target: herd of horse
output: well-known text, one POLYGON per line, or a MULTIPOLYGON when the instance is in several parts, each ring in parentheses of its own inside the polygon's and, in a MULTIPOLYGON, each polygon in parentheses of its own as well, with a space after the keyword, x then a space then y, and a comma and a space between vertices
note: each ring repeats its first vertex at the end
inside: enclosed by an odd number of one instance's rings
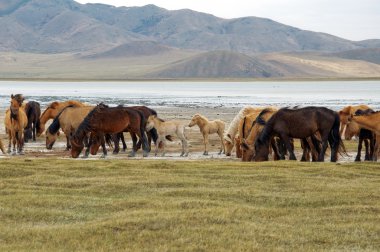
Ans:
MULTIPOLYGON (((219 154, 230 156, 235 147, 236 156, 243 161, 267 161, 271 155, 274 160, 285 159, 287 155, 290 160, 296 160, 294 145, 295 139, 300 139, 302 150, 301 161, 324 161, 327 148, 330 147, 330 162, 337 162, 338 156, 346 153, 342 138, 348 140, 355 136, 359 138, 357 155, 354 161, 361 161, 361 153, 363 142, 365 146, 365 160, 371 160, 376 161, 380 142, 380 112, 375 112, 366 105, 348 106, 337 112, 324 107, 304 107, 282 108, 268 107, 264 108, 248 107, 241 109, 231 122, 229 126, 225 131, 225 122, 218 120, 211 121, 201 114, 195 114, 188 123, 182 120, 162 120, 154 110, 145 106, 124 106, 110 107, 102 103, 95 106, 90 106, 77 101, 52 102, 41 114, 40 103, 33 101, 25 102, 22 94, 11 95, 10 107, 5 112, 5 130, 9 138, 8 153, 17 154, 23 154, 24 142, 34 141, 45 132, 46 138, 46 148, 51 150, 61 131, 66 135, 66 149, 71 151, 71 156, 76 159, 84 150, 84 156, 96 155, 101 145, 103 152, 102 158, 107 155, 107 146, 113 146, 113 153, 117 154, 120 149, 119 144, 121 140, 124 151, 126 147, 123 132, 129 132, 133 143, 132 150, 129 156, 134 157, 140 148, 144 157, 148 156, 153 142, 155 146, 155 156, 161 150, 163 157, 166 152, 165 147, 168 141, 173 141, 173 135, 181 141, 182 149, 181 156, 189 156, 188 140, 185 135, 185 128, 197 125, 203 137, 204 150, 203 154, 208 156, 209 148, 209 134, 217 134, 220 139, 220 147, 219 154), (53 120, 49 127, 45 128, 49 120, 53 120)), ((0 150, 5 153, 4 146, 0 139, 0 150)))

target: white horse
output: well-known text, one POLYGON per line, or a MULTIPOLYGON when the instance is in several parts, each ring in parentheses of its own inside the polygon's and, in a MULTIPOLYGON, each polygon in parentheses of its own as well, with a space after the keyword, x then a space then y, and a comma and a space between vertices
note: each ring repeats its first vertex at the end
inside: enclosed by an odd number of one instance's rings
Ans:
POLYGON ((185 122, 177 120, 165 121, 159 118, 155 115, 152 115, 148 118, 146 126, 146 130, 149 131, 154 127, 157 131, 158 135, 158 139, 156 140, 155 147, 155 156, 157 156, 158 152, 159 143, 162 142, 162 147, 163 151, 162 156, 166 155, 165 154, 166 136, 171 135, 177 135, 180 140, 181 140, 182 144, 182 152, 180 156, 188 156, 188 147, 187 140, 185 136, 184 131, 186 126, 185 122))

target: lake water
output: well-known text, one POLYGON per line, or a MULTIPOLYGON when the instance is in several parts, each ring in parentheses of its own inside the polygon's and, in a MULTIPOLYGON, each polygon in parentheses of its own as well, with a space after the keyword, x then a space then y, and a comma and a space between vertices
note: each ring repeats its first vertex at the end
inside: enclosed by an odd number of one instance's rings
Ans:
POLYGON ((280 107, 289 106, 325 106, 337 110, 345 106, 355 104, 368 104, 376 110, 380 110, 380 81, 334 81, 314 82, 310 81, 284 82, 156 82, 36 82, 14 81, 0 81, 0 108, 9 107, 9 98, 11 94, 22 93, 29 100, 39 101, 43 107, 50 102, 70 99, 74 99, 93 104, 103 102, 110 105, 124 104, 133 106, 138 104, 155 107, 163 106, 168 107, 241 107, 246 105, 261 106, 276 106, 280 107))

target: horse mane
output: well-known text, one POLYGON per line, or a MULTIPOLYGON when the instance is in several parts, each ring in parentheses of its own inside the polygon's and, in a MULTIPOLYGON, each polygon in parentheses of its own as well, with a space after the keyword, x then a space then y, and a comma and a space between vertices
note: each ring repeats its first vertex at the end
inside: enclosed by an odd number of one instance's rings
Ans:
POLYGON ((229 126, 224 135, 224 140, 229 141, 227 142, 233 143, 233 139, 231 138, 234 138, 238 131, 240 121, 244 118, 245 114, 246 115, 254 109, 253 107, 248 106, 241 109, 231 122, 229 126))
POLYGON ((355 116, 362 116, 374 114, 379 113, 380 111, 375 111, 371 109, 362 110, 360 109, 355 112, 355 116))
POLYGON ((70 105, 68 106, 63 109, 62 110, 54 119, 52 123, 50 125, 48 129, 48 132, 51 134, 55 134, 59 131, 60 127, 59 116, 60 118, 60 116, 66 109, 70 107, 75 107, 72 105, 70 105))
POLYGON ((266 108, 260 112, 255 121, 257 123, 260 125, 264 125, 264 126, 266 125, 266 121, 264 120, 263 116, 268 113, 274 111, 270 108, 266 108))
POLYGON ((77 138, 81 136, 81 135, 85 135, 85 132, 87 132, 91 130, 91 128, 90 121, 93 116, 101 107, 100 108, 98 104, 95 108, 90 111, 80 124, 77 129, 73 135, 73 138, 77 138))
POLYGON ((197 116, 198 117, 202 120, 208 122, 209 121, 206 117, 202 115, 197 113, 197 115, 196 113, 193 117, 197 116))

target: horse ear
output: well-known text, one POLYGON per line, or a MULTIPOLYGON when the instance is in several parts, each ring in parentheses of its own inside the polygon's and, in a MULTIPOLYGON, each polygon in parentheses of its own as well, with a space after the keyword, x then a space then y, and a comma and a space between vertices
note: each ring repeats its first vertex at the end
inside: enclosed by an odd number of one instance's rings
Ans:
POLYGON ((51 103, 50 107, 54 109, 56 109, 58 107, 59 103, 58 102, 55 102, 51 103))
POLYGON ((14 99, 14 95, 12 93, 11 95, 11 99, 14 99))
POLYGON ((265 120, 261 117, 257 117, 256 122, 261 125, 264 125, 265 127, 266 123, 265 120))

